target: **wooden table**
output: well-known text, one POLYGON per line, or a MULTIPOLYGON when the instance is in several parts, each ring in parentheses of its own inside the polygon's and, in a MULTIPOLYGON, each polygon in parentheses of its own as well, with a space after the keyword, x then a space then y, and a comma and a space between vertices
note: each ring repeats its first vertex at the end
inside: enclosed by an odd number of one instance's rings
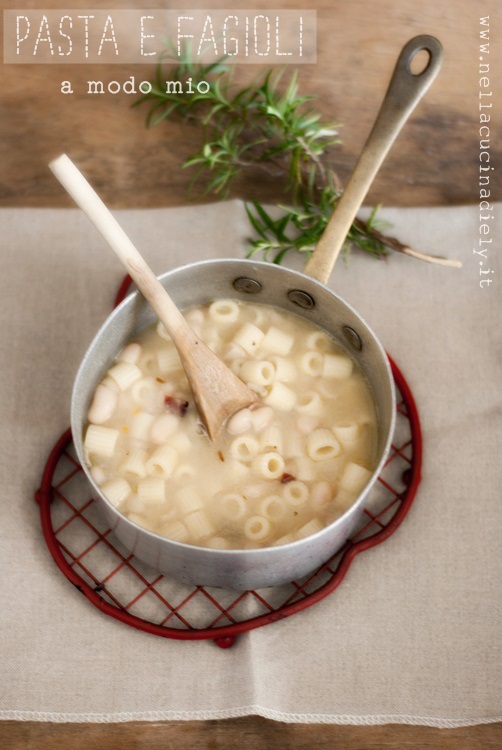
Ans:
MULTIPOLYGON (((425 0, 353 0, 349 3, 318 0, 318 63, 300 69, 300 88, 317 96, 316 105, 325 118, 343 122, 341 147, 332 150, 330 161, 343 181, 347 178, 372 124, 398 52, 406 40, 419 33, 432 33, 442 40, 445 51, 444 68, 393 148, 367 200, 392 205, 448 205, 478 202, 479 134, 478 96, 479 14, 492 16, 491 70, 501 69, 502 34, 501 11, 497 0, 444 2, 425 0)), ((3 65, 1 71, 0 159, 0 206, 67 206, 72 204, 46 168, 49 160, 65 150, 84 169, 109 205, 116 208, 169 206, 184 203, 189 175, 180 169, 181 161, 198 147, 198 131, 169 122, 146 131, 144 124, 146 110, 130 109, 131 97, 106 95, 97 97, 86 94, 86 80, 125 80, 131 75, 151 77, 149 66, 3 65), (60 81, 71 79, 75 93, 69 97, 60 93, 60 81)), ((395 725, 367 727, 281 724, 254 717, 222 721, 89 725, 10 722, 0 723, 0 746, 12 750, 74 748, 219 748, 361 748, 499 748, 502 744, 502 723, 449 730, 395 725)), ((253 177, 237 186, 240 197, 256 196, 273 201, 281 199, 273 182, 253 177)), ((492 139, 491 161, 499 166, 492 176, 492 200, 502 200, 501 142, 492 139)), ((228 7, 228 0, 179 0, 176 8, 228 7)), ((502 90, 492 75, 494 97, 493 120, 501 124, 502 90)), ((275 0, 272 7, 305 8, 304 0, 275 0)), ((248 80, 258 70, 242 65, 237 72, 236 81, 248 80)), ((108 0, 107 7, 138 7, 140 3, 108 0)), ((80 0, 65 0, 65 8, 82 8, 80 0)), ((58 4, 37 1, 28 5, 42 8, 58 4)), ((269 2, 254 0, 253 8, 267 8, 269 2)), ((151 0, 145 5, 150 8, 166 6, 162 2, 151 0)), ((1 0, 2 9, 12 7, 13 3, 1 0)))
MULTIPOLYGON (((400 49, 408 39, 420 33, 432 33, 441 39, 445 52, 443 69, 393 147, 367 200, 392 205, 444 205, 476 202, 479 168, 478 58, 479 52, 479 14, 475 0, 458 0, 454 3, 426 0, 353 0, 349 3, 318 0, 318 63, 299 67, 301 89, 318 97, 315 105, 326 119, 343 123, 339 133, 344 144, 331 150, 330 160, 343 182, 349 174, 369 132, 400 49)), ((183 159, 197 150, 201 134, 194 128, 173 121, 145 130, 146 108, 130 109, 134 95, 87 95, 87 80, 124 81, 134 74, 139 81, 153 73, 148 65, 7 65, 1 71, 3 115, 0 120, 0 206, 70 206, 71 202, 46 167, 49 160, 65 150, 90 177, 108 204, 114 207, 155 207, 185 203, 189 172, 180 169, 183 159), (61 94, 61 80, 72 81, 74 95, 61 94)), ((274 202, 281 199, 274 182, 254 173, 237 187, 241 197, 261 196, 274 202)), ((500 33, 501 10, 496 0, 483 0, 483 16, 491 11, 493 34, 500 33)), ((497 98, 493 74, 493 122, 502 121, 502 91, 497 98)), ((502 168, 492 174, 492 198, 502 199, 502 168)), ((246 80, 260 72, 256 66, 240 65, 235 81, 246 80)), ((502 43, 495 47, 492 40, 492 71, 502 67, 502 43)), ((501 140, 491 138, 491 161, 501 163, 501 140)), ((182 0, 177 7, 208 7, 206 0, 182 0)), ((303 8, 303 0, 277 0, 275 6, 303 8)), ((107 2, 107 6, 136 7, 134 0, 119 3, 107 2)), ((213 0, 209 7, 227 7, 227 0, 213 0)), ((65 7, 79 7, 79 0, 66 0, 65 7)), ((269 3, 262 0, 253 5, 266 8, 269 3)), ((12 7, 11 1, 0 0, 3 7, 12 7)), ((162 7, 158 1, 148 3, 149 7, 162 7)), ((45 8, 44 0, 30 4, 45 8)))

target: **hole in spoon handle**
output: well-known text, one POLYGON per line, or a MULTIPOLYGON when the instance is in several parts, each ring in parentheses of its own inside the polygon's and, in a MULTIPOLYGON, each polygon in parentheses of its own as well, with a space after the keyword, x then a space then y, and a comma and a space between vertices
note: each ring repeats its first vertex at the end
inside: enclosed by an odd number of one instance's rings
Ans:
POLYGON ((352 224, 383 161, 401 129, 415 107, 438 73, 442 63, 442 46, 438 40, 428 35, 420 35, 410 40, 403 48, 399 56, 385 96, 374 125, 352 174, 315 250, 304 270, 306 274, 326 284, 352 224), (416 55, 424 49, 429 56, 426 66, 417 74, 412 71, 411 64, 416 55))
POLYGON ((397 61, 386 97, 397 98, 402 107, 406 102, 413 108, 430 85, 439 71, 442 61, 442 45, 436 38, 429 35, 420 35, 410 40, 403 48, 397 61), (422 52, 426 53, 428 57, 424 65, 420 66, 422 52))

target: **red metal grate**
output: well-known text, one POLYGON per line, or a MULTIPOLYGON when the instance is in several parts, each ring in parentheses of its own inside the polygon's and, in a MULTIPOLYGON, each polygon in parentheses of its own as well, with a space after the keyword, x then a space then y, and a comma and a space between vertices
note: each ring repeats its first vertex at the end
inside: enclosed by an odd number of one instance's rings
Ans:
POLYGON ((50 454, 36 498, 40 506, 42 528, 47 545, 57 565, 69 580, 101 611, 131 626, 156 635, 183 640, 212 639, 222 648, 231 646, 236 635, 292 615, 321 600, 340 585, 355 555, 384 541, 396 530, 409 510, 419 484, 422 452, 420 424, 414 400, 405 379, 395 364, 390 361, 398 392, 397 419, 393 445, 385 467, 369 498, 361 524, 351 538, 332 558, 307 578, 281 586, 255 591, 238 592, 222 589, 186 586, 157 573, 128 552, 114 536, 99 513, 88 482, 75 456, 70 430, 64 433, 50 454))
MULTIPOLYGON (((147 566, 128 552, 114 536, 99 513, 88 482, 74 452, 70 429, 64 433, 54 447, 46 464, 40 488, 34 496, 40 507, 42 529, 48 548, 61 571, 96 607, 106 614, 133 627, 155 635, 182 640, 212 639, 222 648, 232 646, 236 635, 290 616, 318 602, 338 587, 356 555, 384 541, 398 528, 410 507, 419 485, 422 459, 422 442, 419 418, 413 397, 404 377, 394 362, 389 358, 398 392, 396 426, 392 448, 385 466, 368 500, 362 521, 352 536, 335 555, 316 571, 300 581, 258 591, 237 592, 218 588, 186 586, 162 575, 147 566)), ((130 289, 131 279, 126 275, 117 293, 115 307, 122 301, 130 289)))

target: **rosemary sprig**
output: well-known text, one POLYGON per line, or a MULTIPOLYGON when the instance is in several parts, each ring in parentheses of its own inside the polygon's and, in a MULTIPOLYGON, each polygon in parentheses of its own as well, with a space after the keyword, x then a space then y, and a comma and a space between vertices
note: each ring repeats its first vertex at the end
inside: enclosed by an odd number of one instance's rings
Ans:
MULTIPOLYGON (((232 70, 221 60, 208 65, 191 63, 188 49, 185 56, 178 60, 165 77, 161 63, 150 93, 146 94, 132 106, 148 102, 150 106, 146 121, 147 126, 155 125, 167 118, 190 120, 202 127, 202 144, 199 150, 183 162, 183 168, 196 168, 191 184, 203 180, 205 193, 213 193, 220 198, 228 197, 236 178, 245 171, 262 170, 277 179, 279 189, 289 197, 289 205, 280 204, 282 215, 274 220, 257 199, 246 205, 247 216, 258 237, 250 240, 249 257, 260 252, 265 258, 279 264, 290 250, 295 250, 309 257, 319 240, 342 192, 340 183, 335 173, 324 162, 327 149, 340 143, 337 124, 322 121, 321 116, 309 106, 313 97, 299 95, 296 70, 286 84, 283 70, 269 70, 263 81, 238 89, 233 84, 232 70), (197 86, 203 82, 211 83, 207 93, 199 93, 197 86)), ((346 259, 353 245, 377 258, 384 257, 391 248, 427 261, 434 258, 412 250, 393 238, 387 238, 376 226, 376 208, 367 223, 358 219, 353 223, 343 250, 346 259)), ((167 43, 165 58, 175 57, 175 50, 167 43)))
MULTIPOLYGON (((251 240, 251 247, 247 257, 251 257, 257 253, 263 253, 264 259, 280 264, 287 253, 293 249, 309 257, 315 248, 327 224, 332 212, 332 206, 335 200, 330 190, 325 189, 321 192, 320 199, 315 205, 307 204, 277 207, 284 212, 279 218, 273 219, 259 202, 254 201, 246 206, 248 218, 259 238, 251 240)), ((372 232, 377 209, 376 207, 367 223, 354 223, 349 233, 343 252, 346 259, 352 243, 374 256, 384 256, 388 251, 382 234, 382 239, 373 236, 372 232)))

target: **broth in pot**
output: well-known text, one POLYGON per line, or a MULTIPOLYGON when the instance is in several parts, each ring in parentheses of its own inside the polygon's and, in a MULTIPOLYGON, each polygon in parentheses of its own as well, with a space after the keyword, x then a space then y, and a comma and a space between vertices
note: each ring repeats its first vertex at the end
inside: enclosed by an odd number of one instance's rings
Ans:
POLYGON ((209 304, 190 307, 184 315, 201 339, 262 399, 259 407, 241 410, 229 419, 221 441, 213 445, 206 435, 197 414, 188 383, 175 348, 161 323, 151 325, 124 347, 95 390, 89 411, 84 443, 86 462, 94 479, 110 502, 133 522, 160 535, 187 544, 218 549, 250 549, 283 545, 312 535, 333 522, 349 508, 371 478, 377 462, 378 433, 376 411, 371 390, 359 366, 324 330, 292 313, 269 306, 221 298, 209 304))

